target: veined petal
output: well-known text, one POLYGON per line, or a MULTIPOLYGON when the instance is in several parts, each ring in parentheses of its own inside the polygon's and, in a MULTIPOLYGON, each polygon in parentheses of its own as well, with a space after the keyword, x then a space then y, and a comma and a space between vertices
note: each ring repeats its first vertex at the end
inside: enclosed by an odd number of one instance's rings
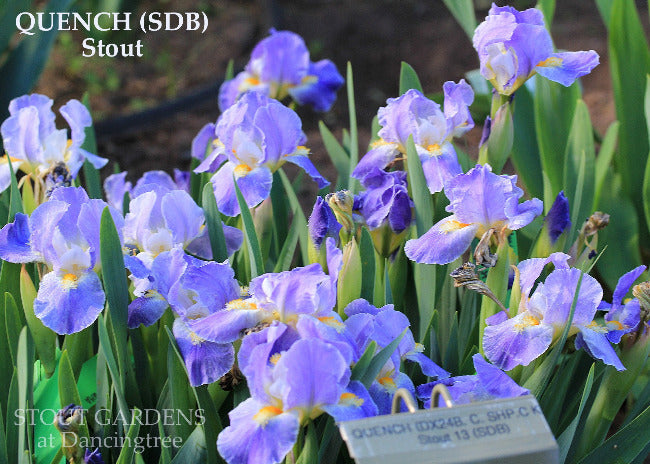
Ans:
POLYGON ((444 143, 436 150, 430 152, 421 148, 418 151, 424 174, 430 193, 434 193, 442 191, 447 181, 462 173, 461 167, 458 161, 456 153, 451 143, 444 143))
POLYGON ((529 390, 520 386, 499 368, 485 361, 481 355, 477 353, 473 357, 473 361, 475 369, 482 385, 494 398, 505 398, 521 396, 530 394, 529 390))
POLYGON ((69 334, 78 332, 91 325, 97 318, 104 306, 105 297, 99 277, 93 271, 85 272, 79 275, 69 274, 62 275, 55 270, 46 274, 41 280, 37 296, 34 302, 34 313, 43 323, 47 327, 59 334, 69 334))
MULTIPOLYGON (((539 294, 545 295, 547 308, 544 314, 544 322, 555 326, 556 330, 565 325, 569 316, 581 271, 575 268, 569 269, 557 269, 549 274, 544 283, 539 285, 535 292, 533 299, 539 294)), ((592 322, 598 305, 602 299, 603 291, 597 280, 588 274, 583 274, 572 323, 573 326, 586 325, 592 322)), ((531 298, 531 307, 533 302, 531 298)))
POLYGON ((229 343, 222 344, 206 341, 201 339, 193 333, 180 317, 174 321, 173 332, 180 351, 183 357, 187 370, 190 384, 194 387, 215 382, 230 370, 234 362, 235 357, 233 345, 229 343))
POLYGON ((297 408, 303 411, 308 415, 317 408, 338 403, 340 397, 351 376, 349 366, 337 348, 330 344, 317 339, 303 339, 295 342, 288 351, 281 356, 274 369, 274 376, 277 380, 268 388, 272 395, 277 392, 277 397, 282 398, 285 409, 297 408))
POLYGON ((570 258, 570 256, 564 253, 557 252, 552 254, 545 258, 533 258, 521 261, 517 267, 519 270, 520 286, 522 294, 527 299, 537 278, 541 275, 542 271, 547 264, 553 263, 556 269, 568 269, 569 267, 567 263, 570 258))
POLYGON ((527 365, 547 350, 553 340, 553 327, 544 323, 528 310, 506 321, 496 325, 487 326, 484 333, 483 344, 486 357, 499 368, 508 371, 519 365, 527 365))
POLYGON ((455 214, 436 223, 432 228, 419 238, 407 241, 404 248, 406 256, 410 259, 419 263, 434 264, 446 264, 451 262, 460 257, 465 250, 469 247, 481 224, 465 224, 459 221, 455 214))
POLYGON ((218 343, 229 343, 239 339, 243 330, 251 328, 255 326, 270 315, 265 311, 251 307, 251 309, 233 309, 217 311, 209 316, 194 320, 187 321, 190 329, 202 338, 218 343))
POLYGON ((200 234, 201 228, 205 222, 205 217, 202 208, 199 207, 188 193, 182 190, 173 190, 164 195, 161 205, 162 211, 166 226, 172 233, 174 244, 181 244, 184 246, 188 244, 200 234))
POLYGON ((230 425, 221 432, 217 439, 217 448, 222 457, 230 464, 275 464, 280 463, 291 449, 297 439, 300 424, 297 414, 293 412, 285 412, 278 408, 263 403, 253 398, 248 398, 229 413, 230 425))

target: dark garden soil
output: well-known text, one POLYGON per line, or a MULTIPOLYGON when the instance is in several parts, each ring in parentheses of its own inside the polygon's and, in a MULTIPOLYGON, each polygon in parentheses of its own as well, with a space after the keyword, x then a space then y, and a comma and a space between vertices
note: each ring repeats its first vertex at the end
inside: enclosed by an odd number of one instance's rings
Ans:
MULTIPOLYGON (((98 123, 99 154, 117 162, 135 178, 145 170, 188 168, 191 139, 204 124, 217 118, 216 89, 230 59, 234 59, 235 69, 243 68, 254 44, 266 35, 270 27, 295 31, 303 36, 311 51, 313 60, 330 57, 344 74, 347 60, 353 65, 361 147, 366 147, 371 119, 388 98, 397 96, 400 61, 409 62, 418 73, 426 92, 438 93, 446 80, 458 80, 468 71, 478 67, 478 59, 470 41, 440 0, 274 0, 240 1, 142 0, 139 11, 205 11, 210 19, 207 32, 161 32, 109 38, 105 40, 133 42, 143 40, 144 58, 81 58, 81 36, 65 34, 60 38, 36 91, 53 96, 58 107, 70 98, 80 98, 84 91, 89 91, 95 119, 98 123), (179 108, 163 108, 157 116, 149 114, 124 122, 118 118, 193 94, 193 101, 181 101, 179 108)), ((615 118, 610 78, 605 28, 593 2, 584 0, 563 0, 557 5, 552 34, 557 46, 569 50, 594 49, 601 55, 601 65, 583 79, 584 97, 597 130, 602 133, 615 118)), ((346 93, 342 90, 332 111, 325 115, 316 114, 305 108, 299 108, 315 162, 324 173, 333 177, 333 171, 318 135, 317 124, 322 117, 338 136, 348 123, 346 93)), ((462 142, 469 154, 476 154, 480 131, 478 127, 462 142)), ((637 2, 644 27, 648 30, 647 2, 637 2)), ((533 5, 531 1, 508 1, 520 9, 533 5)), ((485 16, 489 3, 476 0, 484 9, 478 12, 479 21, 485 16)), ((305 188, 314 191, 315 187, 306 181, 305 188)))

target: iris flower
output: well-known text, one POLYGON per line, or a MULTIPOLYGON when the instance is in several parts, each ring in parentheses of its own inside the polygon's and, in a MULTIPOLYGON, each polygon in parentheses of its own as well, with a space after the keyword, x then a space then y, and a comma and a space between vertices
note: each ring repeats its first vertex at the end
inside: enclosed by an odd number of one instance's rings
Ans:
POLYGON ((551 37, 545 26, 542 12, 533 8, 520 12, 509 6, 499 7, 493 4, 484 22, 479 25, 474 33, 473 44, 479 55, 481 73, 494 87, 499 94, 510 95, 518 89, 522 84, 536 73, 548 79, 566 86, 571 85, 578 77, 588 74, 599 62, 599 56, 595 51, 563 52, 555 54, 551 37))
MULTIPOLYGON (((46 272, 41 279, 39 288, 34 304, 34 313, 45 325, 59 334, 68 334, 80 331, 92 324, 104 307, 105 297, 101 282, 96 272, 99 267, 99 228, 101 215, 107 205, 103 200, 90 199, 82 188, 62 187, 53 191, 50 200, 38 206, 29 217, 21 213, 16 214, 14 222, 8 224, 0 230, 0 258, 10 262, 19 263, 37 262, 44 263, 46 272)), ((109 206, 114 221, 119 231, 123 222, 121 214, 109 206)))
POLYGON ((92 124, 91 115, 82 103, 73 99, 60 108, 60 113, 71 128, 70 138, 66 129, 57 129, 55 125, 56 116, 51 109, 53 101, 44 95, 34 94, 22 96, 11 101, 9 106, 10 117, 5 120, 0 128, 6 156, 0 159, 0 191, 4 191, 10 184, 11 179, 7 157, 10 158, 14 171, 20 170, 33 177, 35 181, 42 182, 51 169, 60 163, 65 165, 73 179, 86 159, 96 168, 102 168, 108 161, 81 148, 85 138, 84 129, 92 124))
POLYGON ((405 156, 408 137, 412 135, 430 192, 434 193, 442 190, 445 182, 462 172, 455 150, 451 142, 453 138, 461 135, 472 128, 474 124, 467 107, 472 103, 474 95, 472 88, 462 79, 458 84, 449 81, 444 84, 444 113, 438 104, 427 98, 417 90, 411 89, 398 98, 388 99, 387 106, 378 110, 378 121, 381 127, 378 134, 380 139, 373 143, 372 149, 362 158, 351 175, 358 179, 365 185, 365 180, 375 168, 384 169, 400 158, 405 156))
POLYGON ((297 34, 287 31, 278 31, 271 29, 271 35, 257 44, 252 52, 250 60, 244 71, 222 85, 219 95, 219 107, 224 111, 235 103, 237 97, 249 90, 255 90, 277 100, 282 100, 289 96, 300 105, 310 105, 317 111, 328 111, 335 100, 337 91, 345 82, 332 61, 326 60, 311 63, 309 52, 302 38, 297 34))
POLYGON ((232 299, 208 316, 195 321, 189 321, 190 327, 196 334, 204 339, 220 343, 235 342, 244 330, 276 321, 295 327, 300 315, 307 315, 317 318, 327 319, 337 317, 333 309, 336 303, 336 282, 322 270, 320 264, 314 264, 279 273, 264 274, 252 280, 249 287, 249 297, 232 299))
MULTIPOLYGON (((132 198, 124 223, 125 262, 131 273, 130 278, 135 285, 134 292, 136 298, 129 306, 129 328, 135 328, 141 323, 148 326, 154 323, 161 317, 168 305, 167 298, 172 286, 189 265, 199 267, 206 263, 185 253, 191 253, 202 258, 211 259, 212 253, 203 210, 199 207, 185 190, 178 189, 178 184, 167 174, 161 171, 153 171, 145 174, 130 191, 132 198)), ((239 229, 223 225, 228 254, 233 254, 243 243, 243 234, 239 229)), ((106 192, 117 191, 112 197, 118 198, 125 187, 120 185, 124 178, 114 178, 106 192)))
POLYGON ((638 266, 638 267, 624 274, 619 280, 614 291, 611 304, 604 301, 600 303, 598 309, 607 311, 604 319, 609 331, 607 334, 608 339, 613 343, 620 343, 622 336, 635 330, 638 326, 640 322, 640 304, 638 299, 634 298, 626 302, 622 301, 636 279, 646 270, 646 266, 638 266))
POLYGON ((424 401, 424 408, 430 408, 431 396, 432 391, 436 384, 440 383, 446 386, 455 404, 464 404, 501 398, 509 398, 531 394, 529 390, 521 387, 505 373, 500 369, 485 361, 480 354, 475 354, 472 358, 477 375, 469 375, 453 377, 432 382, 417 387, 418 397, 424 401))
POLYGON ((433 227, 418 239, 409 240, 405 246, 405 253, 410 259, 419 263, 436 264, 447 264, 461 256, 470 245, 475 237, 480 239, 487 230, 494 229, 500 239, 504 239, 509 232, 524 227, 542 212, 542 202, 537 198, 519 203, 519 199, 523 196, 523 192, 516 184, 517 176, 497 175, 492 173, 489 165, 478 165, 467 173, 451 179, 445 186, 445 193, 451 202, 445 209, 453 214, 436 223, 433 227))
POLYGON ((377 308, 362 298, 351 302, 345 309, 345 313, 348 317, 345 321, 346 330, 344 334, 350 341, 355 351, 354 360, 358 359, 365 351, 371 341, 377 342, 378 350, 386 347, 404 332, 400 343, 369 388, 369 391, 381 414, 390 414, 392 398, 397 389, 404 388, 415 394, 415 388, 410 378, 399 370, 403 361, 413 362, 419 365, 423 373, 429 377, 442 378, 449 377, 449 373, 440 367, 423 354, 424 347, 421 343, 416 343, 410 329, 410 323, 405 315, 398 311, 394 310, 393 305, 387 305, 381 308, 377 308))
POLYGON ((239 365, 248 382, 251 397, 240 404, 229 413, 230 423, 218 436, 217 447, 222 457, 230 464, 244 464, 254 462, 260 464, 272 464, 281 462, 295 444, 300 427, 325 412, 333 416, 337 420, 347 420, 375 415, 377 411, 362 384, 350 380, 351 371, 348 364, 336 347, 319 339, 300 339, 288 346, 281 341, 288 326, 279 323, 244 338, 239 354, 239 365))
MULTIPOLYGON (((527 365, 545 352, 555 342, 559 339, 568 320, 581 273, 579 269, 568 267, 567 262, 570 256, 563 253, 554 253, 547 258, 535 258, 522 261, 518 267, 520 286, 522 294, 517 314, 511 317, 503 311, 488 318, 483 340, 486 357, 498 367, 507 371, 519 365, 527 365), (544 266, 552 261, 556 269, 551 272, 543 283, 539 283, 531 295, 531 291, 544 266)), ((600 284, 591 276, 584 273, 577 297, 575 309, 568 336, 576 335, 575 344, 576 349, 584 348, 591 356, 613 366, 619 371, 625 369, 610 343, 607 327, 599 324, 594 318, 603 294, 600 284)))
POLYGON ((248 206, 253 208, 269 196, 273 179, 273 173, 286 162, 293 163, 304 169, 317 183, 320 189, 330 184, 320 175, 307 155, 309 151, 303 145, 306 139, 302 129, 301 121, 297 114, 277 101, 257 92, 247 92, 232 106, 221 115, 216 125, 209 125, 203 128, 193 143, 193 155, 201 161, 195 172, 216 172, 211 179, 218 207, 223 214, 236 217, 240 212, 235 190, 233 176, 237 183, 248 206))

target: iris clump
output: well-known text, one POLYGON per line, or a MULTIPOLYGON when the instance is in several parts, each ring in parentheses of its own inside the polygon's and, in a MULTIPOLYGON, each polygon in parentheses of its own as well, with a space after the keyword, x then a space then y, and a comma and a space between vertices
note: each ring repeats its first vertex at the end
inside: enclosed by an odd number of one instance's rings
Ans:
MULTIPOLYGON (((286 162, 297 165, 322 189, 330 186, 310 159, 302 123, 293 103, 327 111, 343 81, 332 61, 311 62, 305 43, 296 33, 274 31, 255 47, 245 70, 220 88, 221 117, 201 129, 192 142, 193 171, 150 171, 134 182, 123 171, 106 177, 103 200, 90 198, 77 175, 82 162, 91 195, 101 196, 91 168, 106 162, 81 148, 92 121, 84 106, 73 99, 60 110, 72 130, 56 130, 50 99, 36 94, 14 100, 2 129, 6 152, 0 178, 11 190, 0 197, 0 213, 12 220, 0 230, 0 258, 24 268, 3 264, 0 285, 6 292, 3 307, 9 357, 15 377, 7 386, 30 399, 32 377, 19 375, 40 359, 39 383, 57 369, 60 400, 79 394, 74 385, 99 384, 97 405, 137 415, 140 408, 186 407, 208 412, 204 421, 157 428, 157 435, 187 439, 178 450, 147 449, 135 460, 218 459, 217 452, 228 464, 298 462, 335 459, 337 423, 390 414, 395 394, 415 396, 428 409, 434 388, 445 387, 456 405, 535 394, 555 436, 574 437, 579 446, 561 439, 562 456, 578 460, 602 443, 624 400, 633 398, 631 419, 642 417, 650 342, 648 281, 630 289, 647 271, 635 254, 629 273, 603 251, 598 235, 611 218, 597 211, 580 226, 586 206, 600 208, 609 186, 614 192, 628 181, 606 165, 608 153, 595 162, 592 126, 575 117, 570 131, 553 124, 554 133, 568 148, 555 159, 568 186, 555 185, 544 172, 540 188, 525 175, 528 197, 515 176, 501 173, 510 156, 519 169, 522 154, 545 156, 546 121, 526 121, 526 115, 543 118, 547 95, 528 86, 533 102, 510 97, 534 73, 568 86, 598 63, 596 52, 555 52, 540 11, 493 6, 473 37, 483 76, 494 88, 490 117, 474 102, 475 92, 465 80, 444 83, 442 106, 425 95, 404 65, 400 94, 378 110, 378 137, 357 165, 356 126, 344 131, 341 144, 321 126, 324 144, 339 172, 339 191, 321 192, 307 221, 300 205, 311 204, 280 170, 286 162), (479 164, 459 155, 454 142, 473 128, 476 115, 488 120, 487 142, 479 151, 479 164), (9 173, 9 160, 19 172, 14 180, 9 173), (21 322, 24 310, 27 327, 14 334, 21 322), (549 212, 543 217, 542 193, 549 212)), ((131 459, 127 445, 119 454, 63 443, 64 455, 75 462, 104 463, 131 459)), ((635 248, 639 238, 620 236, 636 222, 614 210, 610 235, 601 233, 618 253, 635 248)), ((56 416, 58 430, 85 436, 80 406, 69 405, 56 416)), ((94 434, 143 435, 134 425, 93 430, 94 434)), ((626 445, 638 438, 635 421, 615 439, 626 445)), ((549 84, 549 96, 565 95, 549 84)), ((601 146, 615 146, 609 134, 601 146)), ((621 201, 623 213, 634 207, 621 201)), ((13 405, 11 394, 0 402, 13 405)))

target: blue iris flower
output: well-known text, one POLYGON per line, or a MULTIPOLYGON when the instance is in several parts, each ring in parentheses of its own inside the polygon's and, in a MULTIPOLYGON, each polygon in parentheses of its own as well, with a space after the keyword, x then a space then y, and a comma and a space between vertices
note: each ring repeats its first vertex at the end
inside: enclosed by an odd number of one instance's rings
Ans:
MULTIPOLYGON (((29 217, 21 213, 17 214, 14 221, 0 229, 0 258, 15 263, 42 262, 47 272, 43 275, 34 304, 34 313, 45 325, 60 334, 68 334, 80 331, 92 324, 104 307, 105 297, 101 282, 96 272, 99 268, 99 226, 102 213, 107 204, 103 200, 90 199, 82 188, 62 187, 54 190, 49 201, 38 206, 29 217)), ((113 207, 108 207, 116 225, 120 230, 124 219, 113 207)))

